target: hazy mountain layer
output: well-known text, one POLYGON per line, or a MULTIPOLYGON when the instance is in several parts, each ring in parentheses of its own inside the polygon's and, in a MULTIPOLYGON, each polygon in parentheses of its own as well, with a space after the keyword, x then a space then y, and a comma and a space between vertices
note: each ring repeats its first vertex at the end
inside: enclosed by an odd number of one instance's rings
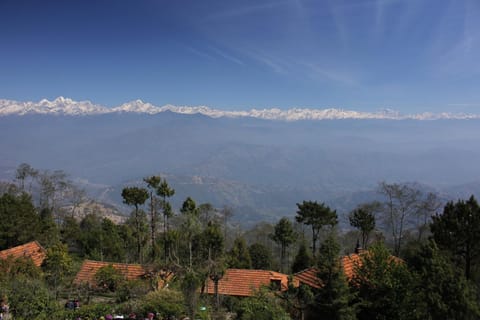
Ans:
POLYGON ((184 115, 171 112, 163 112, 158 114, 112 113, 77 117, 44 115, 0 116, 0 165, 4 177, 11 177, 15 167, 23 161, 42 169, 63 169, 74 177, 83 179, 90 183, 110 186, 109 191, 92 188, 101 200, 120 203, 120 190, 127 183, 133 183, 148 175, 164 174, 178 191, 174 200, 177 206, 189 194, 200 203, 210 202, 219 207, 229 204, 241 215, 270 217, 295 214, 295 203, 307 199, 326 201, 341 210, 348 210, 355 203, 344 200, 354 198, 355 194, 374 189, 379 181, 417 181, 447 191, 454 196, 468 192, 468 186, 478 186, 480 174, 480 120, 438 120, 434 121, 398 120, 333 120, 290 122, 261 120, 253 118, 215 118, 199 115, 184 115))

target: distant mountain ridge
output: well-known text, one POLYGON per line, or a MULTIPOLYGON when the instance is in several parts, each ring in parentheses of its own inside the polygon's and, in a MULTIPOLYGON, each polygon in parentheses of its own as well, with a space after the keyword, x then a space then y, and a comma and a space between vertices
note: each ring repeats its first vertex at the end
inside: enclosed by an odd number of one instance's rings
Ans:
POLYGON ((269 120, 295 121, 304 120, 323 120, 356 119, 401 120, 414 120, 469 119, 480 119, 480 114, 458 113, 432 113, 428 112, 413 114, 402 114, 391 109, 387 109, 376 112, 363 112, 333 108, 322 109, 302 108, 293 108, 286 110, 276 108, 264 109, 254 109, 242 111, 228 111, 216 109, 205 106, 183 106, 165 105, 161 107, 139 100, 128 102, 116 107, 110 108, 87 101, 75 101, 69 98, 59 97, 51 101, 44 99, 37 102, 28 101, 24 102, 4 99, 0 99, 0 116, 37 114, 81 116, 121 113, 133 113, 154 115, 168 111, 185 115, 199 114, 214 118, 224 117, 229 118, 253 118, 269 120))

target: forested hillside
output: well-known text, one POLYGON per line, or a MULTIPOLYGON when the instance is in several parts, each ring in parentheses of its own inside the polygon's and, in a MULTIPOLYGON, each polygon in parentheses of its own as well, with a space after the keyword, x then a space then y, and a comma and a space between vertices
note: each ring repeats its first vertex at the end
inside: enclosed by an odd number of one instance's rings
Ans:
POLYGON ((274 223, 264 222, 247 229, 240 229, 230 222, 237 213, 229 207, 218 208, 209 203, 198 203, 193 197, 186 197, 179 208, 171 204, 177 192, 164 177, 153 175, 143 177, 142 182, 125 186, 119 193, 130 213, 126 219, 113 221, 99 209, 79 215, 74 209, 89 201, 83 192, 60 171, 40 171, 24 163, 15 171, 15 183, 2 183, 0 203, 0 251, 37 240, 46 250, 43 262, 39 268, 26 256, 0 258, 0 297, 14 319, 96 319, 107 314, 142 315, 153 312, 157 318, 224 319, 231 317, 242 319, 477 319, 480 315, 478 292, 480 282, 480 206, 474 196, 445 203, 438 195, 418 189, 416 185, 384 182, 377 184, 377 200, 360 204, 347 215, 351 231, 340 230, 338 210, 322 202, 321 198, 303 200, 293 204, 296 208, 294 218, 280 216, 274 223), (231 268, 271 270, 293 275, 288 286, 277 287, 273 282, 250 297, 221 295, 205 291, 208 280, 218 284, 231 268), (87 285, 73 279, 84 261, 109 262, 92 276, 94 282, 87 285), (113 265, 139 266, 148 271, 140 278, 133 280, 118 271, 113 265), (299 282, 297 276, 309 269, 317 285, 299 282), (80 304, 76 307, 69 308, 69 300, 80 304))

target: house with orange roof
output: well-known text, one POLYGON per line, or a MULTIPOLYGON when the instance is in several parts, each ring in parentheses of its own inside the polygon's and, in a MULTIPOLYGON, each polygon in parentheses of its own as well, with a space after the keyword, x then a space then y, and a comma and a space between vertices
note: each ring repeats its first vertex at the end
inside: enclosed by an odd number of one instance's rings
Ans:
POLYGON ((96 285, 95 277, 96 273, 102 268, 110 265, 121 273, 125 280, 152 279, 152 285, 157 288, 164 288, 174 276, 173 271, 163 270, 154 270, 138 264, 115 263, 109 262, 89 260, 85 260, 82 265, 73 282, 74 284, 78 285, 86 283, 92 286, 96 285))
POLYGON ((74 284, 80 285, 78 284, 86 283, 90 285, 95 286, 95 275, 102 267, 106 267, 110 265, 117 270, 123 275, 126 280, 132 280, 141 279, 148 272, 142 265, 136 264, 113 263, 109 262, 89 260, 85 260, 82 265, 74 280, 74 284))
POLYGON ((33 241, 25 244, 0 251, 0 259, 6 259, 9 257, 13 257, 14 259, 23 258, 30 258, 33 262, 35 266, 40 267, 46 257, 46 251, 37 241, 33 241))
MULTIPOLYGON (((340 262, 343 272, 346 277, 347 281, 351 281, 355 275, 356 269, 362 266, 363 261, 362 256, 369 253, 367 252, 369 251, 356 248, 356 252, 341 257, 340 262)), ((317 276, 318 272, 318 269, 314 267, 310 267, 293 275, 299 282, 300 284, 304 284, 308 285, 313 288, 321 288, 321 283, 317 276)), ((400 263, 404 260, 394 256, 390 256, 391 259, 396 262, 400 263)))
MULTIPOLYGON (((242 297, 249 297, 255 295, 255 292, 264 287, 276 288, 279 291, 285 291, 288 287, 288 275, 274 271, 262 270, 240 269, 227 269, 222 277, 218 282, 218 294, 223 295, 242 297)), ((213 280, 208 279, 205 287, 204 292, 208 294, 215 294, 215 285, 213 280)))
MULTIPOLYGON (((363 252, 354 253, 340 257, 340 262, 343 272, 348 282, 354 277, 356 268, 360 267, 362 264, 362 255, 368 251, 361 251, 363 252)), ((317 276, 319 270, 315 267, 311 267, 294 274, 294 277, 298 280, 300 284, 304 284, 317 289, 322 286, 320 279, 317 276)))

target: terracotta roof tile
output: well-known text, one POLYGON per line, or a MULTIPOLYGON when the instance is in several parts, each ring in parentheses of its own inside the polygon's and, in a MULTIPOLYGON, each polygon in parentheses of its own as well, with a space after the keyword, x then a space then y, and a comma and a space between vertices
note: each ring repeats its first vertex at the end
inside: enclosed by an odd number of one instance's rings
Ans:
POLYGON ((300 284, 304 284, 314 288, 320 288, 321 286, 321 282, 318 277, 317 275, 318 273, 318 269, 314 267, 313 267, 306 269, 294 274, 295 279, 297 279, 299 283, 300 284))
MULTIPOLYGON (((288 275, 273 271, 261 270, 239 269, 227 269, 223 277, 219 280, 218 287, 219 294, 223 295, 238 296, 253 296, 257 290, 264 286, 270 286, 272 282, 279 281, 281 291, 287 290, 288 284, 288 275)), ((205 291, 210 294, 214 294, 214 282, 210 279, 208 279, 205 291)))
MULTIPOLYGON (((219 280, 218 287, 219 294, 223 295, 238 296, 253 296, 258 289, 263 286, 269 286, 271 281, 278 280, 280 281, 282 291, 286 290, 288 286, 288 275, 272 271, 262 270, 236 269, 227 269, 222 279, 219 280)), ((317 276, 318 272, 318 268, 312 267, 296 273, 293 277, 293 284, 297 286, 304 284, 314 288, 320 288, 322 284, 317 276)), ((362 255, 368 253, 368 251, 359 254, 355 253, 341 257, 340 260, 345 276, 349 282, 354 276, 356 267, 362 265, 362 255)), ((210 279, 208 279, 205 292, 209 294, 214 294, 214 282, 210 279)), ((403 261, 393 256, 391 258, 395 261, 403 261)))
POLYGON ((18 246, 1 251, 0 252, 0 258, 5 259, 12 255, 15 259, 23 257, 31 258, 34 264, 38 267, 42 264, 46 256, 46 251, 37 241, 33 241, 28 243, 18 246))
POLYGON ((89 260, 85 260, 82 265, 80 270, 77 274, 74 280, 74 284, 88 283, 94 286, 95 282, 95 275, 99 269, 106 266, 111 265, 123 275, 127 280, 131 280, 138 279, 145 275, 146 271, 144 267, 138 264, 127 264, 106 262, 89 260))
POLYGON ((344 255, 341 259, 341 263, 343 267, 344 273, 347 278, 348 282, 349 281, 354 277, 355 273, 355 268, 359 267, 362 265, 362 261, 361 254, 353 253, 352 254, 345 256, 344 255))

